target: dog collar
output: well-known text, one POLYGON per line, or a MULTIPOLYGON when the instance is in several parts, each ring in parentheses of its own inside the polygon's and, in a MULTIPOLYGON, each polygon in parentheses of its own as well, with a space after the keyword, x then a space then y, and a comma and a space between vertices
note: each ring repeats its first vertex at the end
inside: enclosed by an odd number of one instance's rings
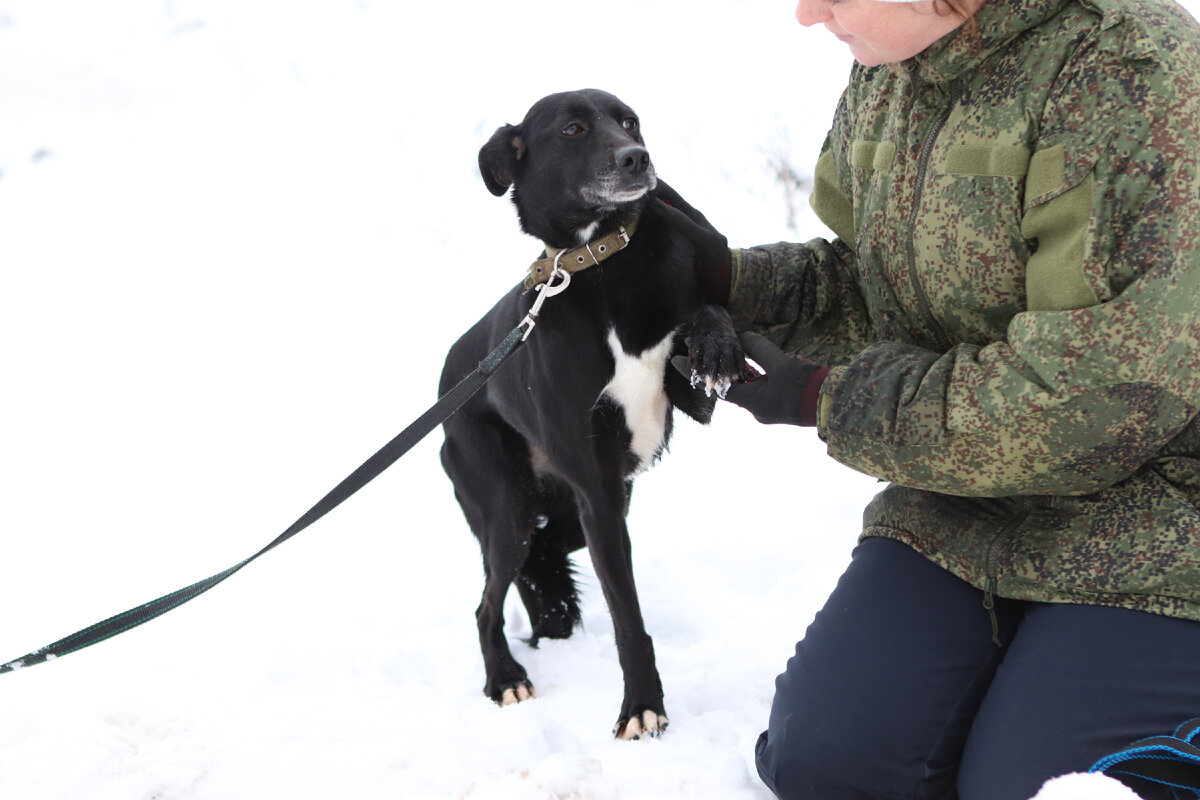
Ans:
POLYGON ((627 225, 619 227, 617 231, 581 246, 562 250, 545 245, 545 256, 531 264, 525 283, 527 289, 548 281, 556 266, 570 273, 574 273, 599 264, 628 245, 636 230, 637 225, 636 220, 627 225))

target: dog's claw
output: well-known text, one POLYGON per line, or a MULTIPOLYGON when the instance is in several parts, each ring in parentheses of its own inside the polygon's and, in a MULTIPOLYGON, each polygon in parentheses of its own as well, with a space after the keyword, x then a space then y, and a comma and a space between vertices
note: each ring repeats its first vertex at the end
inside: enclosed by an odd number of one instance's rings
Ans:
POLYGON ((691 388, 695 389, 703 386, 706 397, 711 397, 714 393, 721 399, 725 399, 727 393, 732 383, 732 379, 725 377, 716 377, 709 375, 701 375, 697 370, 693 369, 690 378, 690 382, 691 388))
POLYGON ((536 693, 532 686, 523 683, 518 684, 514 687, 509 687, 504 690, 499 701, 499 705, 504 707, 536 698, 536 693))
POLYGON ((619 722, 614 732, 616 738, 628 741, 640 739, 643 734, 650 738, 656 738, 664 732, 669 724, 669 719, 665 716, 649 710, 645 710, 640 717, 635 716, 624 722, 619 722))

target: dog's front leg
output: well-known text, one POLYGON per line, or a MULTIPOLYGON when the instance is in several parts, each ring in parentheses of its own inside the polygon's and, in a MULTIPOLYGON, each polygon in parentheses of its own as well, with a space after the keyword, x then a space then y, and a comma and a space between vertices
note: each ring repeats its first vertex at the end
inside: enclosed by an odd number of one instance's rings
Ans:
POLYGON ((516 575, 525 553, 519 553, 520 560, 497 557, 494 551, 513 548, 493 547, 489 557, 484 593, 476 614, 481 649, 484 659, 486 680, 483 692, 499 705, 506 705, 531 699, 536 694, 524 668, 513 656, 504 632, 504 605, 508 589, 516 575))
POLYGON ((643 735, 656 736, 665 731, 668 722, 663 703, 663 691, 656 665, 652 640, 645 630, 633 577, 630 553, 630 542, 621 504, 607 500, 584 502, 581 509, 589 552, 613 620, 616 643, 625 686, 625 693, 620 713, 613 734, 620 739, 636 739, 643 735))

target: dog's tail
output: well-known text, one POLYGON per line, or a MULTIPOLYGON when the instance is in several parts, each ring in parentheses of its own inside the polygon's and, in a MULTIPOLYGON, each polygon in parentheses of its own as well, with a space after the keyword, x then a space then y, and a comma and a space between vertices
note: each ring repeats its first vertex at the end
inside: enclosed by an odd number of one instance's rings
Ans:
POLYGON ((535 648, 541 638, 564 639, 569 637, 581 620, 580 602, 575 569, 570 557, 574 542, 583 540, 577 516, 570 514, 552 517, 540 517, 532 539, 530 553, 517 578, 517 588, 528 613, 532 627, 532 634, 528 643, 535 648))

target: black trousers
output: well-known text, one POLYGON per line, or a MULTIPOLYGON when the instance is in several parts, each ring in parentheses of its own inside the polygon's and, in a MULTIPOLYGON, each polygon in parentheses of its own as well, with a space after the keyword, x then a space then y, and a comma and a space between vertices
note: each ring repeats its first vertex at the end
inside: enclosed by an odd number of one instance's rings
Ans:
MULTIPOLYGON (((1106 607, 997 600, 1000 646, 995 645, 982 593, 893 539, 869 538, 856 548, 850 565, 778 679, 768 728, 759 739, 756 756, 760 776, 777 797, 822 800, 901 798, 951 800, 1029 800, 1049 777, 1086 770, 1097 760, 1139 738, 1170 733, 1182 721, 1200 715, 1200 623, 1106 607)), ((1170 790, 1130 779, 1130 785, 1147 800, 1170 799, 1170 790)))

